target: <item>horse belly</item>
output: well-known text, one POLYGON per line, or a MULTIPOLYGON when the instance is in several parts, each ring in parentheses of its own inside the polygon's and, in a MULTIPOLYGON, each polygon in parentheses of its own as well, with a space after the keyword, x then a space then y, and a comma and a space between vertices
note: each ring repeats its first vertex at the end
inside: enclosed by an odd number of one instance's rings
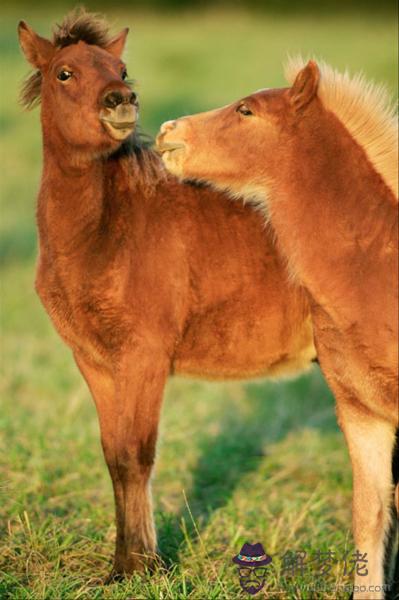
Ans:
POLYGON ((232 302, 228 307, 224 304, 209 310, 206 314, 194 317, 187 328, 183 339, 177 351, 174 367, 175 373, 209 379, 244 379, 294 373, 309 367, 316 354, 313 342, 313 332, 310 316, 299 307, 291 307, 291 312, 284 309, 284 303, 270 307, 264 302, 247 306, 240 302, 232 302))

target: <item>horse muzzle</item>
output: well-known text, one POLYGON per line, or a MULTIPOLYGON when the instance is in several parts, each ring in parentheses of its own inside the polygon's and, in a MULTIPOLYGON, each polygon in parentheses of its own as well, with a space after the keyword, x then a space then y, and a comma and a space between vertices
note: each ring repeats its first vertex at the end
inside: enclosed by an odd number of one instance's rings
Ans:
POLYGON ((183 120, 177 120, 175 121, 169 121, 163 124, 157 137, 155 148, 162 157, 162 160, 165 166, 170 172, 179 177, 183 176, 182 165, 185 158, 187 147, 185 136, 181 134, 184 127, 178 127, 183 120))
POLYGON ((138 109, 136 104, 128 103, 121 103, 114 107, 105 107, 100 110, 100 120, 108 134, 114 139, 118 141, 122 141, 130 135, 134 129, 138 118, 138 109))

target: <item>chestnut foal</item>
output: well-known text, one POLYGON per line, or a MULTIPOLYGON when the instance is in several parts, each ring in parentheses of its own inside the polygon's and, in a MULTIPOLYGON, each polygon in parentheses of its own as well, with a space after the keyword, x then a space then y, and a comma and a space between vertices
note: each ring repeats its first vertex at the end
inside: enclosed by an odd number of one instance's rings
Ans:
POLYGON ((365 577, 356 576, 355 586, 367 586, 367 591, 354 591, 357 598, 382 598, 382 592, 372 586, 383 586, 384 538, 389 525, 393 491, 391 465, 395 433, 398 426, 398 274, 397 124, 383 91, 357 78, 352 80, 324 65, 320 69, 314 61, 290 65, 291 88, 263 90, 221 109, 164 123, 157 143, 168 169, 178 176, 212 183, 217 189, 258 199, 276 234, 279 246, 287 260, 292 279, 306 289, 310 302, 319 362, 336 397, 338 419, 347 441, 353 469, 353 522, 356 547, 362 554, 367 553, 369 574, 365 577))
POLYGON ((166 173, 159 157, 140 143, 134 133, 138 109, 137 98, 126 81, 126 69, 121 56, 128 30, 110 39, 106 23, 87 12, 73 12, 55 31, 52 42, 39 36, 22 21, 18 27, 22 51, 37 71, 26 81, 22 96, 27 107, 41 100, 44 164, 37 211, 40 245, 36 289, 59 334, 72 349, 76 361, 92 393, 98 413, 103 449, 114 487, 117 535, 113 573, 129 573, 150 563, 156 549, 149 483, 154 457, 164 385, 169 374, 175 372, 212 379, 245 378, 295 372, 308 366, 315 355, 308 300, 301 289, 288 281, 271 234, 265 231, 261 216, 208 189, 182 184, 166 173))

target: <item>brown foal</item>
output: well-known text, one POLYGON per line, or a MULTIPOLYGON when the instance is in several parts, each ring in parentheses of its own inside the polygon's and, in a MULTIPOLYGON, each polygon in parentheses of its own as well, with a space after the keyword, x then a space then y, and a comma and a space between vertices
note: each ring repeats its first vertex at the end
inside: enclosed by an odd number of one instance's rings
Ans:
POLYGON ((320 365, 336 397, 338 419, 347 441, 353 469, 353 520, 355 543, 361 553, 367 553, 369 574, 365 577, 357 576, 355 590, 355 598, 382 598, 384 545, 393 497, 391 461, 398 420, 398 269, 397 124, 383 91, 358 77, 353 79, 310 61, 307 65, 295 63, 290 65, 291 88, 263 90, 226 107, 164 124, 158 137, 158 146, 170 171, 181 177, 210 182, 218 189, 256 199, 262 205, 287 261, 292 280, 305 287, 310 301, 316 344, 320 365))
POLYGON ((294 372, 307 367, 315 356, 308 300, 301 288, 288 281, 271 233, 264 226, 261 216, 209 189, 183 184, 166 173, 159 157, 141 144, 135 133, 138 109, 137 98, 126 81, 126 67, 120 58, 128 30, 110 39, 107 24, 86 12, 74 12, 55 30, 52 42, 39 36, 22 21, 18 29, 23 53, 36 70, 25 84, 22 96, 27 107, 40 100, 43 137, 43 171, 37 211, 40 245, 36 289, 58 332, 71 349, 94 398, 98 413, 103 451, 113 483, 116 508, 117 538, 113 573, 130 573, 150 562, 156 550, 149 481, 154 460, 159 418, 165 381, 172 372, 214 379, 244 378, 294 372))

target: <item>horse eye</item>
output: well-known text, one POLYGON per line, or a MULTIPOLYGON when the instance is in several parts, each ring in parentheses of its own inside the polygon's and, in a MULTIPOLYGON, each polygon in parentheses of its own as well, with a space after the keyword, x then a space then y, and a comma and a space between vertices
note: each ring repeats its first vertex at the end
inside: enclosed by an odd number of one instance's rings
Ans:
POLYGON ((122 79, 123 80, 127 80, 125 79, 129 76, 128 75, 126 68, 122 73, 121 75, 122 79))
POLYGON ((72 72, 65 69, 62 69, 57 75, 57 79, 63 82, 66 81, 72 77, 72 72))
POLYGON ((245 105, 241 105, 237 107, 236 111, 245 116, 248 116, 253 115, 252 111, 245 105))

